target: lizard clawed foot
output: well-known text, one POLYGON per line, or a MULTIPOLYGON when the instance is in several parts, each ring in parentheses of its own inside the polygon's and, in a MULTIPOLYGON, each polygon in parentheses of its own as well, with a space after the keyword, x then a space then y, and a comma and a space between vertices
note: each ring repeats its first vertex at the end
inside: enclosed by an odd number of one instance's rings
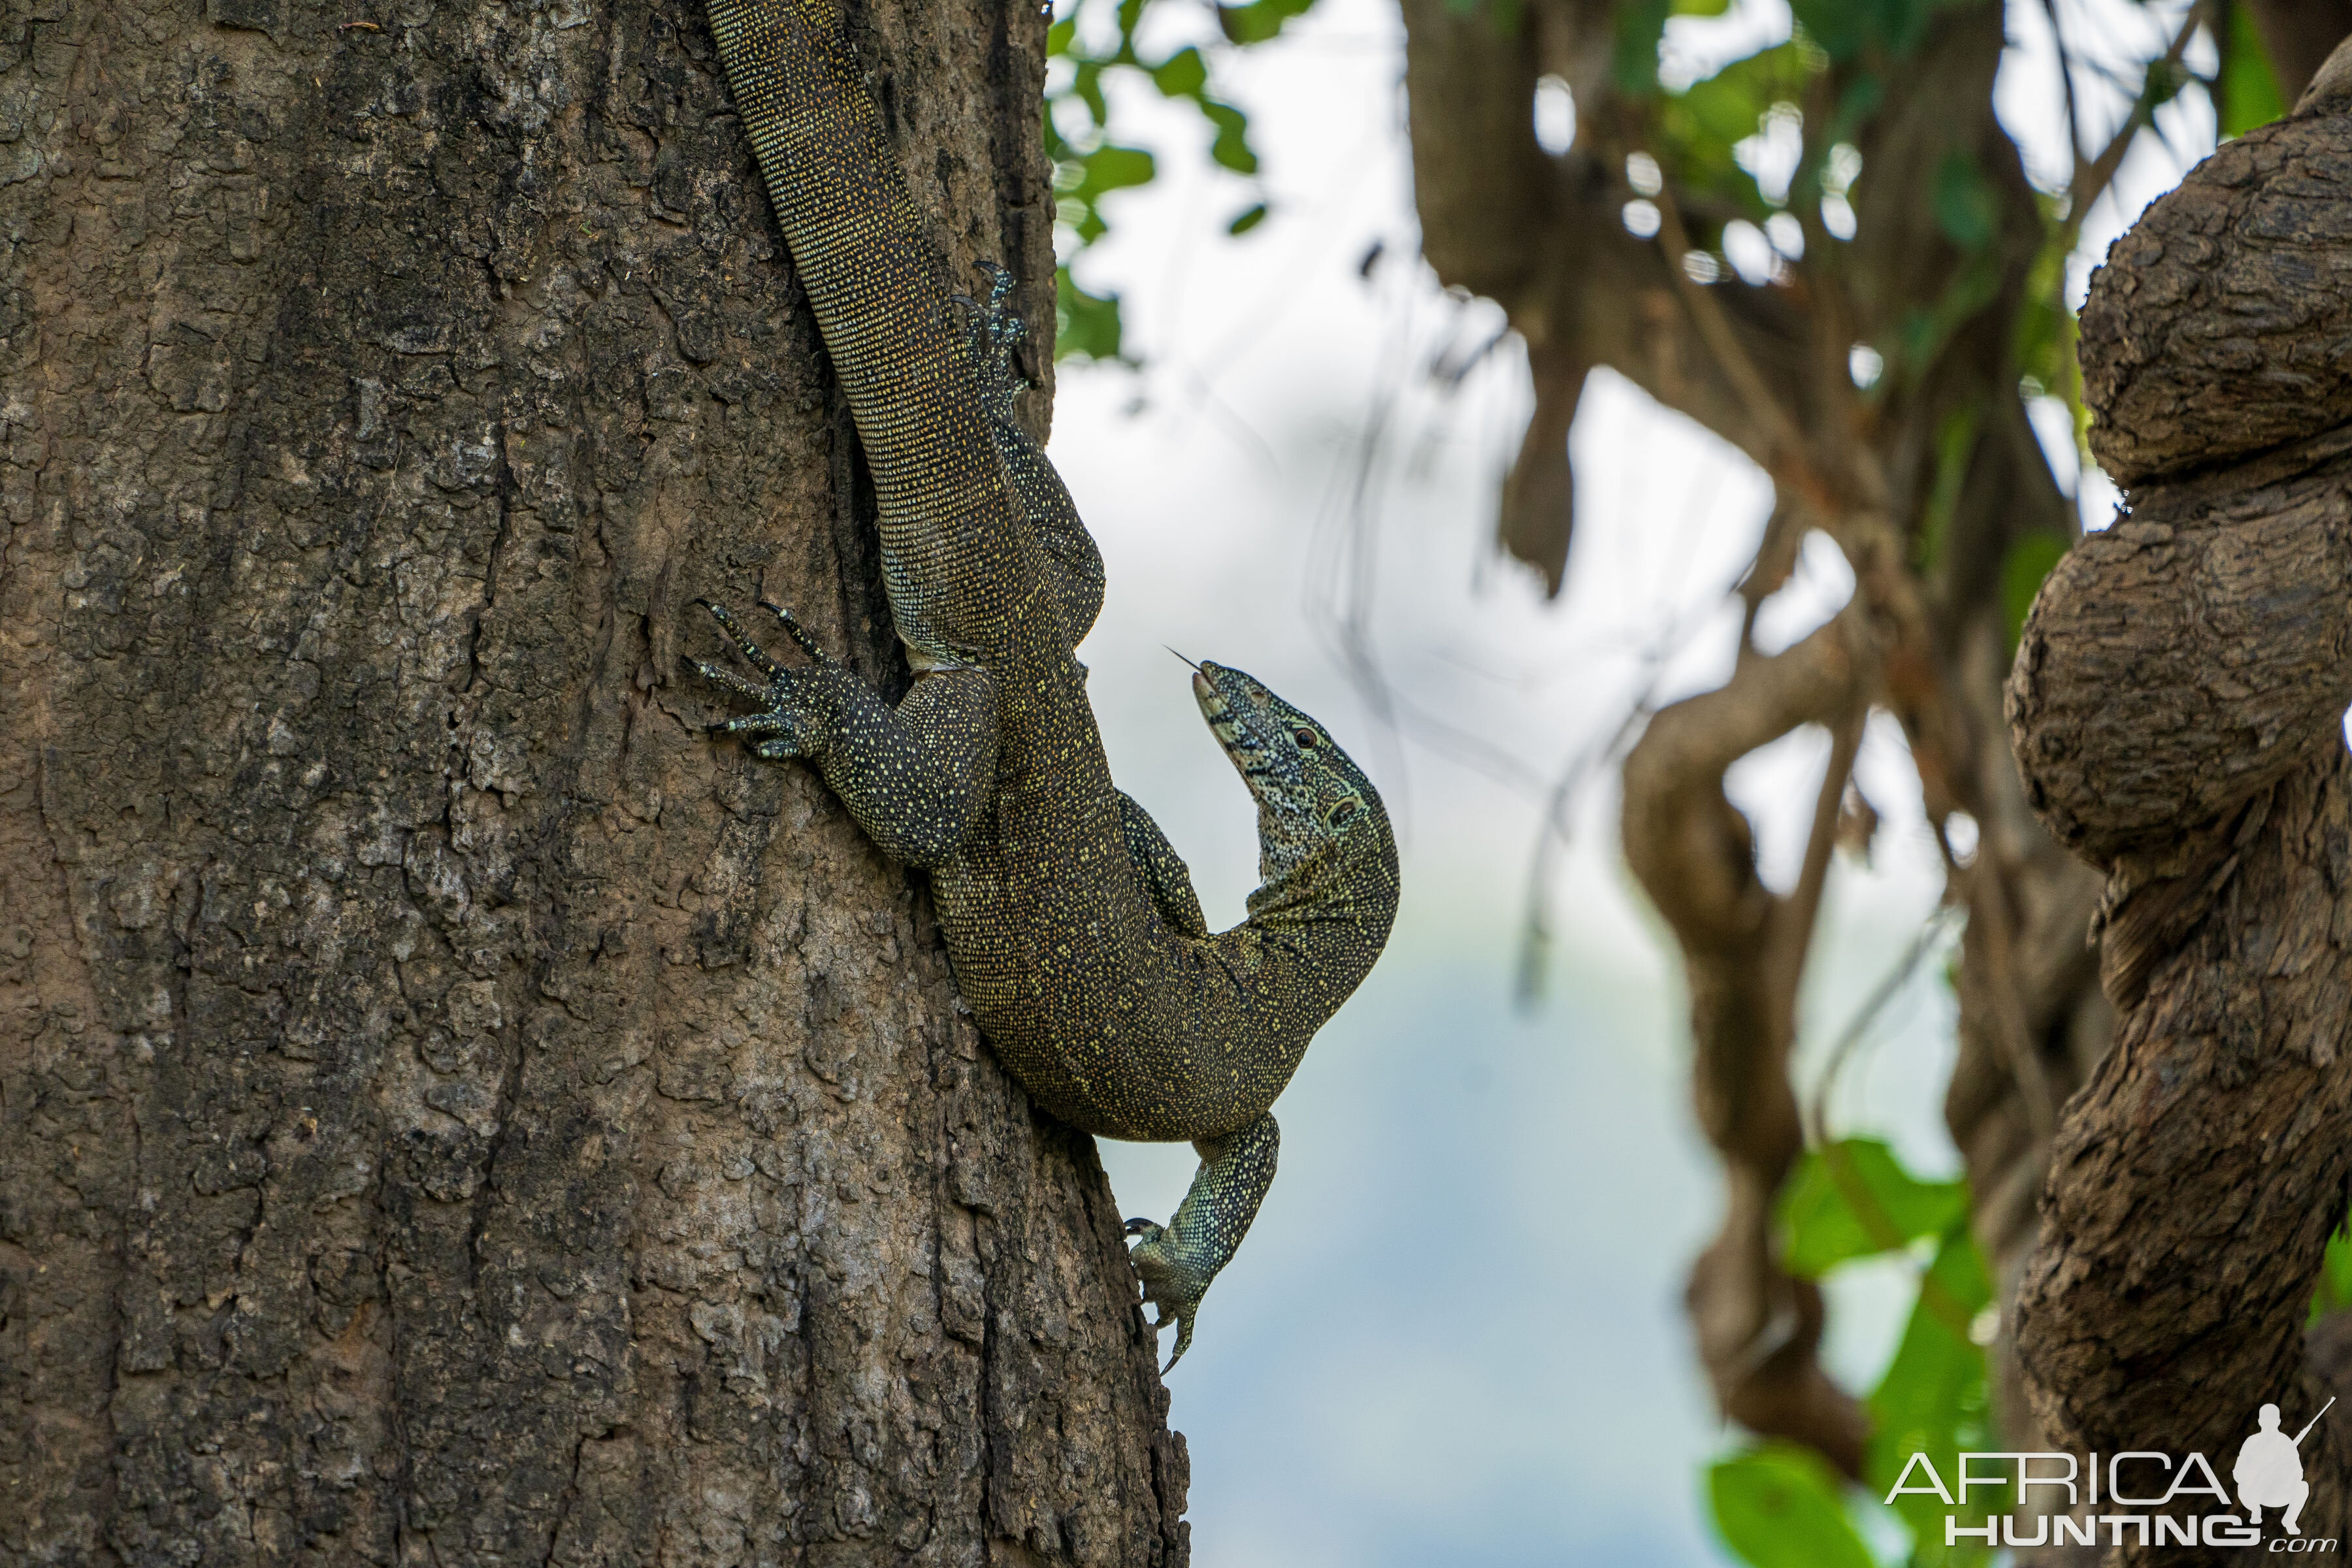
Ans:
POLYGON ((833 690, 850 675, 839 661, 823 648, 788 610, 761 600, 761 606, 776 616, 786 633, 810 659, 813 668, 794 668, 780 664, 760 646, 732 613, 722 605, 701 600, 749 664, 767 679, 763 682, 749 679, 721 666, 697 658, 688 660, 700 674, 739 698, 763 705, 761 710, 713 724, 709 733, 765 737, 751 742, 752 753, 766 760, 820 756, 832 730, 833 690))
POLYGON ((957 300, 971 310, 970 348, 974 368, 985 395, 1003 418, 1011 419, 1013 397, 1033 384, 1017 371, 1013 356, 1026 336, 1025 322, 1008 307, 1015 281, 1010 272, 992 262, 982 262, 981 268, 991 282, 985 303, 958 295, 957 300))
POLYGON ((1173 1321, 1179 1332, 1164 1374, 1190 1348, 1198 1308, 1209 1286, 1237 1250, 1276 1173, 1280 1132, 1271 1114, 1263 1114, 1234 1132, 1193 1143, 1202 1163, 1173 1218, 1166 1226, 1147 1219, 1129 1219, 1125 1232, 1136 1240, 1129 1254, 1142 1282, 1144 1301, 1160 1309, 1155 1329, 1173 1321))
POLYGON ((1124 1226, 1129 1237, 1139 1238, 1129 1253, 1143 1281, 1142 1302, 1158 1309, 1150 1326, 1155 1331, 1173 1322, 1178 1331, 1171 1355, 1161 1370, 1164 1376, 1191 1347, 1196 1311, 1214 1270, 1204 1276, 1191 1250, 1175 1243, 1169 1228, 1149 1219, 1130 1218, 1124 1226))

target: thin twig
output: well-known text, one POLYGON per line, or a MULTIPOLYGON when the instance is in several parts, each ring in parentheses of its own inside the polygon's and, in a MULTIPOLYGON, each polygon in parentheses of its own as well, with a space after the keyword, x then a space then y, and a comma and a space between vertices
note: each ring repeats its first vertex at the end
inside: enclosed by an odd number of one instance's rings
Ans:
POLYGON ((2074 79, 2074 63, 2058 11, 2057 0, 2042 0, 2043 7, 2052 28, 2064 93, 2074 167, 2079 171, 2086 162, 2082 123, 2074 79))
POLYGON ((1964 913, 1964 905, 1949 900, 1937 903, 1895 965, 1884 976, 1832 1043, 1815 1087, 1809 1115, 1811 1142, 1817 1145, 1829 1142, 1828 1109, 1831 1097, 1850 1059, 1889 1005, 1907 985, 1925 959, 1938 947, 1955 921, 1964 913))
POLYGON ((1668 660, 1660 657, 1643 690, 1603 744, 1580 750, 1556 781, 1545 805, 1529 870, 1519 961, 1515 987, 1516 1000, 1523 1009, 1531 1009, 1542 993, 1544 962, 1550 940, 1549 888, 1557 855, 1570 841, 1566 808, 1588 780, 1603 766, 1621 758, 1657 710, 1656 691, 1668 660))
POLYGON ((2071 250, 2090 206, 2107 190, 2136 137, 2154 118, 2148 104, 2147 80, 2156 70, 2176 67, 2204 15, 2204 0, 2192 0, 2162 58, 2145 68, 2139 92, 2126 121, 2098 156, 2086 167, 2079 164, 2069 189, 2069 204, 2064 232, 2067 249, 2071 250))
POLYGON ((1773 911, 1786 946, 1780 956, 1787 975, 1789 994, 1793 998, 1813 933, 1833 851, 1843 795, 1857 755, 1870 705, 1865 695, 1854 701, 1851 712, 1832 727, 1832 744, 1797 884, 1773 911))
POLYGON ((1660 239, 1664 240, 1674 281, 1690 313, 1694 323, 1750 415, 1763 429, 1777 457, 1799 458, 1799 436, 1796 426, 1775 399, 1716 298, 1687 271, 1683 259, 1692 249, 1674 195, 1663 186, 1652 199, 1661 217, 1660 239))
POLYGON ((1963 868, 1951 848, 1944 822, 1937 820, 1934 831, 1950 879, 1967 899, 1974 925, 1984 940, 1985 977, 1992 1000, 1994 1035, 2020 1094, 2035 1148, 2048 1150, 2055 1134, 2056 1100, 2018 994, 2013 931, 2005 889, 1992 870, 1990 846, 1980 841, 1974 862, 1963 868))

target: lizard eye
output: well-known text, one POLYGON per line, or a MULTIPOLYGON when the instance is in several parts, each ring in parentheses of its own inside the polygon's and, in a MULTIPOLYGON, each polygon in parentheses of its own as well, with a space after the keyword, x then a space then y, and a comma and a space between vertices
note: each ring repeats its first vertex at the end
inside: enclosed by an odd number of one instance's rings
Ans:
POLYGON ((1298 745, 1303 749, 1314 749, 1319 742, 1316 732, 1310 729, 1299 728, 1294 731, 1294 736, 1298 745))

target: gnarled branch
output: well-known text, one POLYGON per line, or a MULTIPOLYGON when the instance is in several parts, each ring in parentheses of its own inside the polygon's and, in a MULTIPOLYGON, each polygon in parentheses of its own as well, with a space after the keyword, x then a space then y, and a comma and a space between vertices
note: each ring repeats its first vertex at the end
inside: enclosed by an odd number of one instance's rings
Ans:
MULTIPOLYGON (((2053 833, 2106 872, 2105 980, 2122 1014, 2115 1049, 2067 1113, 2053 1151, 2042 1238, 2019 1290, 2017 1334, 2036 1408, 2052 1432, 2078 1447, 2233 1450, 2264 1402, 2299 1424, 2323 1403, 2340 1354, 2307 1354, 2304 1324, 2329 1231, 2344 1221, 2352 1143, 2352 765, 2337 730, 2352 691, 2352 619, 2342 587, 2352 568, 2352 458, 2341 428, 2352 416, 2352 383, 2306 375, 2296 409, 2276 389, 2303 364, 2307 339, 2282 318, 2317 308, 2308 279, 2352 266, 2326 193, 2352 176, 2352 118, 2305 111, 2222 150, 2153 207, 2095 280, 2083 352, 2103 456, 2135 479, 2130 519, 2078 547, 2044 585, 2009 686, 2009 719, 2030 798, 2053 833)), ((2322 1423, 2303 1444, 2306 1533, 2333 1534, 2352 1520, 2352 1447, 2322 1423)), ((2151 1549, 2125 1546, 2120 1562, 2151 1561, 2151 1549)))

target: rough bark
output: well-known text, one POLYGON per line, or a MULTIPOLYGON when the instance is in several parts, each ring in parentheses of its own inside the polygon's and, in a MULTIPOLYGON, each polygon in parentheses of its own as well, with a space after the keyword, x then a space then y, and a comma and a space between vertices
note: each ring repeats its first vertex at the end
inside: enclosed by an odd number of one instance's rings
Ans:
MULTIPOLYGON (((2352 1150, 2352 768, 2340 731, 2352 691, 2352 618, 2343 587, 2352 570, 2352 389, 2311 370, 2315 327, 2283 331, 2347 267, 2346 215, 2352 212, 2352 117, 2323 89, 2349 57, 2339 50, 2294 117, 2226 145, 2149 210, 2094 280, 2083 352, 2102 457, 2132 476, 2129 519, 2080 546, 2051 577, 2030 621, 2009 692, 2014 741, 2033 804, 2057 836, 2105 872, 2104 978, 2122 1014, 2116 1048, 2067 1113, 2052 1163, 2043 1237, 2020 1293, 2020 1342, 2036 1405, 2053 1432, 2075 1447, 2233 1451, 2266 1401, 2301 1426, 2345 1381, 2344 1321, 2305 1324, 2328 1234, 2345 1222, 2352 1150), (2291 421, 2272 417, 2284 385, 2305 400, 2291 421)), ((2352 1533, 2352 1449, 2331 1417, 2303 1442, 2306 1537, 2352 1533)), ((2167 1561, 2225 1560, 2212 1549, 2167 1561)))
MULTIPOLYGON (((1092 1144, 1033 1112, 960 1015, 921 886, 880 859, 813 776, 700 738, 713 701, 678 674, 681 649, 714 647, 693 598, 787 601, 875 679, 905 680, 877 583, 855 437, 778 243, 695 3, 304 5, 283 0, 17 0, 0 29, 0 1558, 14 1563, 1181 1563, 1185 1470, 1092 1144)), ((1037 130, 1044 23, 1034 5, 878 3, 858 29, 950 283, 986 256, 1018 268, 1032 321, 1050 321, 1050 201, 1037 130)))
MULTIPOLYGON (((1587 367, 1606 366, 1740 447, 1772 476, 1780 500, 1742 592, 1751 609, 1785 582, 1808 528, 1829 533, 1853 564, 1868 674, 1861 695, 1767 723, 1777 679, 1752 649, 1718 700, 1683 705, 1674 746, 1637 750, 1626 766, 1626 852, 1677 937, 1692 992, 1698 1114, 1727 1156, 1727 1223, 1694 1272, 1689 1300, 1701 1357, 1724 1408, 1758 1432, 1803 1442, 1853 1468, 1859 1415, 1812 1363, 1815 1309, 1773 1258, 1769 1199, 1798 1137, 1785 1069, 1805 940, 1764 931, 1813 917, 1808 900, 1775 900, 1755 881, 1747 826, 1720 795, 1723 766, 1801 721, 1839 722, 1852 700, 1883 706, 1906 725, 1931 823, 1966 813, 1979 828, 1976 854, 1949 871, 1969 917, 1958 977, 1960 1054, 1947 1108, 1976 1196, 1975 1230, 2004 1287, 2012 1284, 2035 1236, 2035 1198, 2057 1107, 2106 1047, 2111 1020, 2084 945, 2099 883, 2033 820, 2004 742, 2000 695, 2009 651, 2000 579, 2007 551, 2029 533, 2077 531, 2016 395, 2015 325, 2046 230, 2014 148, 1991 110, 1991 86, 2005 44, 1999 5, 1963 5, 1937 21, 1908 57, 1874 62, 1880 107, 1864 122, 1853 243, 1833 242, 1802 202, 1806 257, 1790 284, 1690 283, 1680 253, 1726 216, 1668 184, 1656 239, 1627 232, 1625 157, 1644 148, 1644 114, 1612 85, 1612 8, 1586 0, 1546 0, 1520 10, 1403 0, 1415 187, 1426 255, 1444 280, 1495 296, 1528 344, 1538 406, 1502 508, 1503 542, 1556 585, 1570 542, 1564 499, 1545 526, 1535 509, 1572 490, 1559 441, 1587 367), (1898 340, 1907 319, 1943 310, 1969 268, 1990 280, 1929 362, 1893 374, 1866 407, 1847 375, 1852 344, 1898 340), (1990 237, 1973 258, 1957 248, 1921 195, 1951 156, 1965 153, 1994 200, 1990 237), (1576 94, 1577 144, 1551 159, 1534 142, 1529 100, 1538 72, 1559 74, 1576 94), (1941 436, 1957 415, 1977 422, 1957 476, 1942 472, 1941 436), (1715 912, 1689 919, 1709 888, 1715 912)), ((2037 1447, 2003 1338, 1997 1394, 2013 1447, 2037 1447)), ((1801 107, 1809 124, 1831 124, 1848 84, 1829 71, 1801 107)))

